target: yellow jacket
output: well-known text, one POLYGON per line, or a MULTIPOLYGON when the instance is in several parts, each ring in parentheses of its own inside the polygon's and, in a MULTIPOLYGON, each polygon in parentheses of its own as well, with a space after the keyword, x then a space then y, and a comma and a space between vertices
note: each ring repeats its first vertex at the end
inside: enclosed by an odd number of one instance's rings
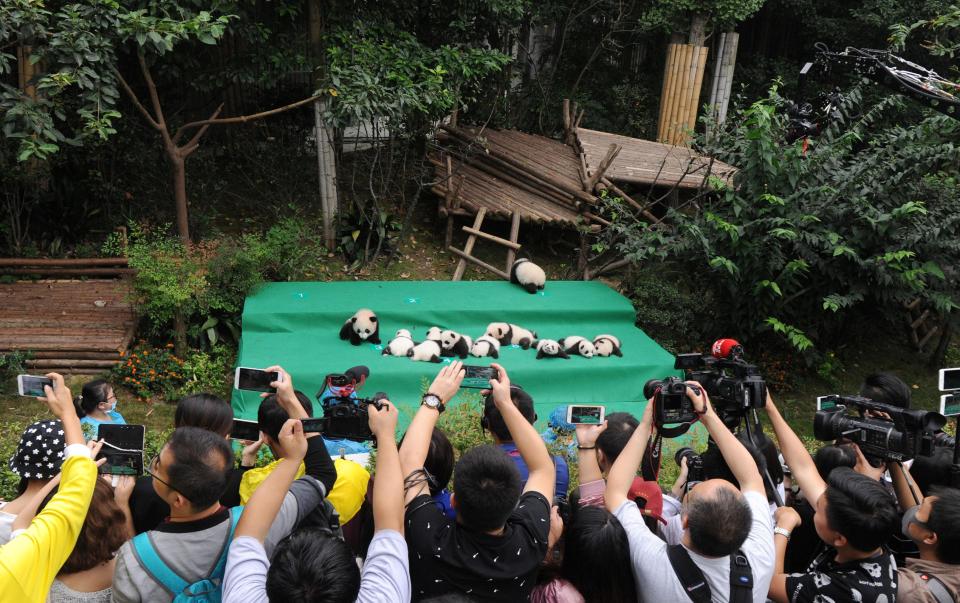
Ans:
POLYGON ((45 507, 33 520, 25 531, 12 539, 0 548, 0 600, 4 603, 44 602, 52 583, 63 564, 71 554, 85 520, 97 477, 97 468, 89 456, 77 455, 66 459, 62 465, 62 476, 58 492, 45 507))

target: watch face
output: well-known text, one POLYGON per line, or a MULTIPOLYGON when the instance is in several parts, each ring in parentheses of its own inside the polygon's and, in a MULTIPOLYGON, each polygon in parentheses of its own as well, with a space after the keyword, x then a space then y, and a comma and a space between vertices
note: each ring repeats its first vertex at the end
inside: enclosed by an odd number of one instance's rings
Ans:
POLYGON ((440 404, 440 400, 437 396, 433 395, 425 395, 423 398, 423 404, 431 408, 437 408, 440 404))

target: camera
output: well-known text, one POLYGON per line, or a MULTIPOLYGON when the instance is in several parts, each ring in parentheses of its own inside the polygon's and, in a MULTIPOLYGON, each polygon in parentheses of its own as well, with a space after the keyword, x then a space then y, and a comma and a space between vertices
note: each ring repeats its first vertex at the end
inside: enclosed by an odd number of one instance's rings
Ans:
POLYGON ((686 393, 688 387, 698 395, 700 394, 700 389, 689 385, 677 377, 668 377, 662 380, 648 380, 644 387, 644 397, 649 398, 654 397, 654 421, 659 430, 670 424, 687 424, 685 429, 675 435, 682 435, 699 416, 686 393))
POLYGON ((387 399, 387 394, 379 392, 372 398, 355 398, 348 396, 328 396, 321 399, 323 414, 321 418, 302 419, 304 433, 321 433, 324 437, 336 439, 346 439, 359 442, 371 441, 375 439, 369 427, 368 418, 368 407, 371 405, 380 410, 383 406, 382 400, 387 399))
POLYGON ((935 432, 939 431, 946 423, 945 417, 938 413, 919 410, 908 410, 857 396, 830 395, 823 398, 822 410, 817 411, 814 417, 814 434, 817 439, 823 441, 847 440, 857 444, 865 456, 872 456, 888 461, 904 461, 920 456, 931 456, 936 442, 935 432), (848 407, 856 409, 857 415, 846 414, 848 407), (885 413, 890 419, 877 417, 875 413, 885 413))
POLYGON ((705 476, 702 457, 696 451, 689 447, 683 447, 678 450, 675 455, 675 461, 678 467, 681 467, 681 462, 685 457, 687 460, 687 468, 688 470, 686 482, 684 486, 684 496, 693 487, 701 482, 705 481, 705 476))
POLYGON ((767 395, 766 385, 756 366, 746 362, 743 357, 743 348, 733 340, 725 339, 714 343, 714 355, 694 353, 677 355, 674 368, 686 371, 686 379, 698 382, 707 392, 717 413, 728 427, 735 426, 748 411, 765 407, 767 395), (727 346, 726 341, 734 345, 727 346))

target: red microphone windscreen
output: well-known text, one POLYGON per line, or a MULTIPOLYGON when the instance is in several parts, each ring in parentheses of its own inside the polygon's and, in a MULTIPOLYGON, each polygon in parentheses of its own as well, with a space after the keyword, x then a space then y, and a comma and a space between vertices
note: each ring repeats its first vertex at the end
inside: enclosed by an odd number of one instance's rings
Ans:
POLYGON ((711 354, 718 359, 725 359, 729 357, 734 348, 741 347, 738 341, 734 339, 725 339, 716 340, 711 347, 711 354))

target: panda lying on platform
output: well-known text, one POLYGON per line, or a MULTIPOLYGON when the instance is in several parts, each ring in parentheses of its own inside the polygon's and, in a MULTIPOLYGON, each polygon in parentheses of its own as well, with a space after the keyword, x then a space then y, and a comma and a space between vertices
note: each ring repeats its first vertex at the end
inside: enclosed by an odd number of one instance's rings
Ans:
POLYGON ((510 282, 519 285, 525 289, 528 293, 533 294, 545 288, 546 275, 543 269, 526 258, 518 258, 511 267, 510 282))
POLYGON ((339 336, 341 340, 349 340, 352 345, 357 346, 365 341, 376 344, 380 344, 378 319, 374 312, 368 309, 359 309, 351 318, 347 319, 341 329, 339 336))

